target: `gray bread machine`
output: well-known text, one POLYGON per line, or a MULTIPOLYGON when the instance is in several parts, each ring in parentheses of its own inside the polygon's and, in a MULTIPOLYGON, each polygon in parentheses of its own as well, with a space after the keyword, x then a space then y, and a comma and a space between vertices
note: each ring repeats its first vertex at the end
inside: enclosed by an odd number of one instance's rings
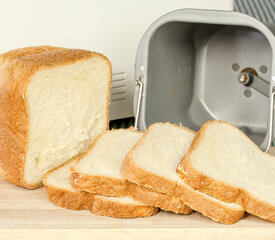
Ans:
POLYGON ((184 9, 169 13, 156 20, 145 32, 139 44, 136 57, 134 108, 136 120, 136 127, 143 131, 151 124, 155 122, 166 122, 179 123, 196 131, 208 120, 225 120, 237 126, 263 150, 267 151, 274 138, 274 115, 275 71, 274 62, 275 40, 274 36, 275 28, 271 25, 266 25, 249 16, 237 12, 184 9))

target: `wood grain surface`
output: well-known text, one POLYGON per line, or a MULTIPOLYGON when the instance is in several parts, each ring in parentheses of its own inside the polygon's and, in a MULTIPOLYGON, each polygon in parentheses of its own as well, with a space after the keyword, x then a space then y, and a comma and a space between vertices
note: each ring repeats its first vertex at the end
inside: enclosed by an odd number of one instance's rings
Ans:
MULTIPOLYGON (((12 185, 0 178, 0 239, 20 239, 29 239, 41 237, 39 240, 55 237, 63 235, 67 239, 73 239, 74 234, 67 235, 68 231, 72 231, 72 233, 79 233, 85 239, 91 236, 95 239, 101 238, 104 236, 113 238, 111 240, 129 238, 132 234, 136 239, 143 238, 150 235, 150 239, 166 239, 167 235, 173 237, 185 235, 191 237, 186 239, 195 239, 198 237, 201 239, 248 239, 260 239, 275 239, 275 224, 258 218, 247 213, 243 219, 234 225, 226 225, 214 222, 198 213, 187 215, 178 215, 168 212, 161 212, 155 216, 146 218, 132 219, 117 219, 93 215, 88 210, 76 211, 61 208, 48 201, 45 189, 29 190, 12 185)), ((275 148, 271 148, 271 153, 275 154, 275 148)))

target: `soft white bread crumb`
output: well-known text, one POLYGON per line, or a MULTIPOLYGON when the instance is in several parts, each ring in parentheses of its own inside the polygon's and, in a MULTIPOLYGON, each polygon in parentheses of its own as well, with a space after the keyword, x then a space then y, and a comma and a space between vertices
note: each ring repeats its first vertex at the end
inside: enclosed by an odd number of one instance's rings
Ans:
POLYGON ((70 181, 70 176, 71 172, 70 171, 70 167, 72 167, 75 162, 75 160, 72 160, 62 166, 58 167, 55 169, 51 170, 44 175, 43 180, 44 185, 50 185, 57 188, 61 188, 70 191, 78 192, 71 186, 70 181))
POLYGON ((90 59, 66 65, 39 71, 31 79, 27 91, 27 99, 29 115, 29 140, 24 173, 25 180, 28 184, 33 185, 37 184, 41 179, 44 173, 74 156, 85 151, 96 136, 106 129, 108 118, 106 106, 106 100, 109 93, 110 70, 109 63, 99 55, 90 59))
POLYGON ((218 123, 211 124, 205 129, 204 136, 201 140, 199 145, 193 150, 190 159, 191 164, 199 171, 206 175, 235 186, 239 188, 245 188, 254 196, 275 206, 275 158, 262 152, 250 139, 237 130, 232 126, 228 124, 217 122, 218 123))
POLYGON ((143 139, 142 143, 139 143, 139 147, 134 148, 131 155, 137 165, 142 166, 143 169, 160 176, 167 177, 167 176, 171 179, 182 182, 176 173, 176 169, 178 164, 184 155, 188 150, 193 139, 195 135, 195 133, 187 131, 185 129, 176 127, 166 124, 156 124, 151 128, 149 133, 143 139))
POLYGON ((106 132, 97 139, 96 143, 90 151, 81 160, 76 163, 73 170, 82 174, 87 174, 91 176, 106 176, 119 179, 124 179, 120 172, 121 164, 129 150, 133 147, 142 136, 143 134, 140 132, 127 129, 120 129, 106 132))
POLYGON ((179 171, 186 167, 186 171, 190 174, 191 178, 194 178, 193 184, 205 191, 227 201, 233 201, 238 202, 243 205, 246 210, 251 213, 270 220, 275 221, 275 166, 275 158, 266 153, 264 153, 245 135, 238 129, 230 124, 220 121, 210 121, 202 127, 197 138, 189 152, 179 166, 179 171), (204 182, 198 180, 204 178, 204 182))

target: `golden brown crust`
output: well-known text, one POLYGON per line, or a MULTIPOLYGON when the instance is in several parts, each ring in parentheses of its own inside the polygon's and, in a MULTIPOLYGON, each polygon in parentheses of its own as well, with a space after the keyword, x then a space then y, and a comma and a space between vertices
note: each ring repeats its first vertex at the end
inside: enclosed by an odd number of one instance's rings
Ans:
POLYGON ((35 46, 33 47, 29 47, 21 48, 9 51, 4 53, 0 55, 0 66, 4 64, 5 63, 10 62, 15 59, 29 55, 41 54, 42 53, 56 51, 66 49, 61 47, 45 46, 35 46))
POLYGON ((80 210, 89 209, 90 205, 92 205, 93 204, 94 196, 93 194, 84 192, 75 192, 67 190, 56 188, 52 186, 45 184, 45 188, 47 192, 48 197, 50 201, 61 207, 74 210, 80 210))
POLYGON ((82 154, 73 158, 67 162, 49 171, 44 175, 43 179, 43 183, 47 192, 49 200, 59 206, 70 209, 75 210, 81 210, 88 209, 93 213, 98 215, 107 216, 118 218, 127 218, 144 217, 148 217, 156 214, 160 211, 158 208, 150 206, 146 206, 139 204, 129 204, 113 200, 106 197, 101 196, 81 191, 71 191, 67 189, 58 188, 47 183, 47 179, 52 172, 68 164, 72 163, 76 160, 86 154, 82 154))
MULTIPOLYGON (((98 53, 75 49, 76 50, 50 47, 42 47, 38 50, 38 46, 35 51, 34 48, 17 50, 5 54, 0 58, 2 62, 2 66, 0 70, 0 79, 1 83, 0 88, 0 142, 1 149, 0 158, 0 175, 8 181, 19 186, 33 189, 41 186, 42 182, 35 185, 30 185, 25 182, 24 177, 24 170, 29 134, 29 120, 26 96, 26 91, 31 77, 39 70, 69 64, 96 56, 100 56, 108 62, 111 70, 111 65, 108 59, 104 56, 98 53), (34 51, 35 54, 29 53, 34 51)), ((108 99, 106 101, 106 111, 107 119, 106 128, 108 128, 108 100, 110 95, 111 71, 110 75, 108 99)))
POLYGON ((134 161, 128 157, 125 160, 123 164, 123 175, 130 181, 140 185, 145 186, 140 182, 143 182, 143 176, 147 176, 147 180, 146 187, 150 187, 158 191, 182 200, 182 202, 191 208, 214 220, 214 221, 221 222, 225 224, 232 224, 238 221, 243 217, 244 211, 243 209, 231 208, 222 204, 221 202, 215 201, 209 197, 205 196, 187 185, 179 183, 151 173, 149 173, 136 165, 134 161), (166 192, 163 186, 163 183, 165 183, 164 186, 169 186, 166 192), (133 178, 130 176, 134 176, 133 178))
MULTIPOLYGON (((190 160, 190 156, 192 153, 200 143, 204 135, 204 133, 208 125, 213 123, 218 122, 226 124, 233 126, 232 124, 222 121, 209 121, 203 125, 194 139, 188 152, 180 163, 177 170, 180 175, 182 170, 187 172, 189 176, 185 178, 188 184, 202 192, 226 202, 234 202, 240 204, 248 212, 252 214, 268 220, 274 222, 275 222, 275 207, 268 203, 255 198, 249 193, 245 190, 233 186, 217 180, 205 175, 193 167, 190 160)), ((240 133, 247 137, 243 132, 236 128, 240 133)), ((255 143, 255 147, 259 148, 258 147, 255 143)))
POLYGON ((91 176, 87 174, 83 174, 76 172, 72 172, 71 175, 70 180, 71 184, 75 189, 88 192, 106 196, 121 197, 123 197, 128 195, 128 191, 131 184, 127 180, 123 179, 116 179, 111 177, 99 176, 91 176))
POLYGON ((71 184, 76 190, 88 192, 93 194, 97 194, 105 196, 120 197, 130 196, 135 200, 149 206, 155 206, 167 211, 171 211, 177 213, 185 214, 189 214, 193 211, 187 206, 179 199, 168 195, 163 193, 160 193, 151 189, 139 186, 137 184, 131 183, 125 179, 116 179, 111 177, 97 176, 82 175, 76 172, 71 173, 71 184))
POLYGON ((214 221, 221 222, 227 224, 232 224, 238 221, 243 217, 244 209, 232 208, 201 193, 188 186, 187 184, 181 183, 158 175, 147 171, 143 169, 134 162, 131 155, 132 151, 141 143, 146 136, 150 130, 155 124, 148 128, 148 129, 137 144, 131 150, 127 155, 122 165, 121 170, 122 175, 129 181, 146 187, 148 188, 152 188, 158 191, 180 199, 188 206, 193 209, 214 220, 214 221))
POLYGON ((47 192, 49 200, 59 206, 65 208, 73 210, 84 210, 88 209, 93 213, 97 215, 114 217, 115 218, 126 218, 147 217, 152 216, 158 213, 159 209, 155 207, 136 204, 127 204, 110 200, 106 197, 104 197, 85 192, 78 191, 76 192, 58 188, 45 184, 45 188, 47 192))
POLYGON ((130 218, 147 217, 152 216, 158 213, 159 212, 159 208, 154 207, 150 206, 146 206, 137 204, 127 204, 110 200, 105 200, 109 197, 104 197, 97 195, 96 194, 93 204, 89 209, 91 212, 97 215, 104 216, 108 216, 116 218, 130 218))
POLYGON ((194 211, 189 207, 180 199, 170 195, 158 192, 152 189, 153 188, 150 189, 140 186, 136 184, 132 184, 133 189, 129 194, 133 199, 146 205, 153 206, 160 208, 166 211, 170 211, 175 213, 178 214, 190 214, 194 211))

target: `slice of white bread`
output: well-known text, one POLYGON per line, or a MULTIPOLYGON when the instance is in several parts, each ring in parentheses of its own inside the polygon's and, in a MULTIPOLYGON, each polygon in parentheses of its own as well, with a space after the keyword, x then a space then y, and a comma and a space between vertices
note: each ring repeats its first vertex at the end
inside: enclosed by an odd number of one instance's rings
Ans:
POLYGON ((187 205, 193 209, 214 220, 220 222, 227 224, 232 224, 241 219, 244 213, 244 209, 240 205, 232 203, 226 203, 205 194, 194 189, 180 179, 176 172, 177 165, 188 150, 195 135, 195 132, 180 126, 168 123, 157 123, 150 126, 141 139, 128 154, 122 165, 121 172, 124 177, 131 182, 135 183, 148 188, 152 188, 158 191, 180 199, 187 205))
POLYGON ((87 154, 76 162, 72 169, 71 179, 71 183, 76 189, 107 196, 127 196, 130 183, 122 177, 120 170, 121 164, 129 150, 133 147, 142 136, 143 134, 132 127, 131 129, 120 129, 107 131, 97 137, 89 149, 87 154))
POLYGON ((178 167, 178 173, 187 172, 189 177, 187 179, 189 184, 203 192, 227 202, 235 202, 243 206, 246 211, 265 219, 275 222, 275 158, 266 153, 262 152, 257 145, 250 140, 246 135, 237 128, 227 122, 219 121, 211 121, 204 124, 194 140, 190 149, 181 162, 178 167))
POLYGON ((49 200, 58 205, 64 208, 78 210, 89 209, 92 213, 103 216, 108 216, 118 218, 124 218, 147 217, 154 215, 158 213, 158 208, 143 205, 135 201, 129 197, 125 197, 121 198, 117 197, 107 197, 76 190, 70 185, 70 168, 74 163, 79 156, 77 156, 68 162, 47 172, 43 178, 43 183, 46 189, 48 196, 49 200))
POLYGON ((133 128, 129 129, 123 129, 108 131, 98 137, 90 148, 86 156, 79 159, 73 167, 71 177, 71 184, 78 190, 99 194, 106 196, 115 196, 119 197, 130 196, 136 200, 144 204, 159 207, 167 211, 172 211, 176 213, 189 214, 193 211, 179 199, 167 195, 129 182, 121 175, 120 171, 121 165, 127 153, 140 139, 143 134, 133 128))
POLYGON ((61 164, 76 155, 85 151, 97 135, 101 133, 108 128, 108 108, 110 92, 111 70, 111 65, 108 59, 101 54, 83 50, 59 48, 44 46, 14 50, 0 56, 0 76, 1 80, 0 91, 0 145, 1 149, 0 158, 0 175, 8 181, 17 185, 29 188, 36 188, 42 185, 42 178, 45 172, 61 164))

